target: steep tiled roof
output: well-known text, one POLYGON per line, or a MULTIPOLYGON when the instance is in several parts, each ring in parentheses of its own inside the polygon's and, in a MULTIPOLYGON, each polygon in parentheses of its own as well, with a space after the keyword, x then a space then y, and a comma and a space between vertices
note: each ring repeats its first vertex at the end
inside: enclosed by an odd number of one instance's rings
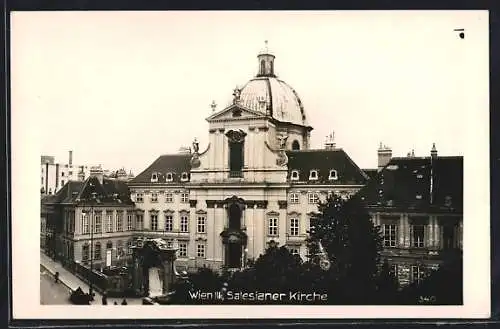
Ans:
POLYGON ((353 185, 365 185, 368 178, 365 174, 342 149, 338 149, 328 150, 323 149, 319 150, 287 151, 288 161, 288 180, 290 180, 292 171, 298 170, 299 174, 299 180, 290 182, 313 184, 353 185), (318 170, 318 180, 309 180, 311 170, 318 170), (330 170, 337 170, 338 180, 329 180, 330 170))
POLYGON ((435 158, 423 157, 393 158, 358 194, 368 207, 382 208, 388 210, 406 209, 417 211, 427 211, 462 212, 463 202, 463 157, 439 157, 435 158))
POLYGON ((132 205, 133 203, 130 198, 130 193, 126 182, 115 179, 104 178, 102 183, 102 185, 97 177, 91 175, 85 182, 75 181, 70 181, 50 200, 45 203, 50 204, 75 203, 82 201, 90 200, 94 191, 96 194, 96 200, 97 198, 101 204, 115 204, 132 205))
POLYGON ((153 173, 157 173, 157 183, 178 183, 181 182, 181 176, 183 172, 188 173, 188 178, 191 167, 190 161, 191 155, 189 154, 172 154, 168 155, 162 155, 157 159, 146 169, 130 181, 129 184, 140 184, 145 183, 152 184, 152 177, 153 173), (171 182, 167 182, 166 179, 167 173, 171 173, 173 179, 171 182))

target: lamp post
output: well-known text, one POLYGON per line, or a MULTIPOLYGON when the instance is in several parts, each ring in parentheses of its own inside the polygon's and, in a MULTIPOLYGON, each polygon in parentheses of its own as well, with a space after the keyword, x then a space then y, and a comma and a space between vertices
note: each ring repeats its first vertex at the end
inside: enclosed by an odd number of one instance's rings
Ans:
POLYGON ((93 249, 94 241, 93 237, 95 221, 94 216, 94 203, 93 203, 96 199, 96 192, 92 192, 92 197, 90 205, 90 259, 90 266, 89 287, 89 294, 92 301, 93 299, 93 283, 92 279, 93 269, 93 263, 94 251, 93 249))

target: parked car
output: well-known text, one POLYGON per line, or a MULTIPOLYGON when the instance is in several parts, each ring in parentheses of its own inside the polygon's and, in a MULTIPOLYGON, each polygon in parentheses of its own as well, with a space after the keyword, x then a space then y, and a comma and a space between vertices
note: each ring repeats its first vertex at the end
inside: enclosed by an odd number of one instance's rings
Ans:
POLYGON ((70 300, 73 304, 80 305, 90 305, 91 299, 90 295, 86 293, 84 293, 82 289, 79 286, 77 289, 72 292, 70 296, 70 300))

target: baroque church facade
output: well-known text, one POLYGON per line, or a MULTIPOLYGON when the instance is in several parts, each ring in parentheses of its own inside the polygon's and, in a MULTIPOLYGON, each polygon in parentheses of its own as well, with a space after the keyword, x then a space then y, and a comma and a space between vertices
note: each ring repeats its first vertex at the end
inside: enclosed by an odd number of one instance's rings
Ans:
POLYGON ((159 237, 178 245, 178 266, 187 270, 202 266, 217 268, 239 268, 249 259, 255 259, 272 243, 287 247, 293 253, 305 258, 307 252, 305 243, 311 215, 317 208, 318 201, 324 201, 330 193, 338 193, 347 197, 357 192, 367 183, 368 177, 341 148, 336 148, 332 135, 324 149, 310 149, 310 136, 313 128, 309 126, 303 104, 295 90, 275 75, 274 68, 275 56, 264 50, 258 56, 258 73, 240 89, 234 89, 232 104, 207 118, 209 125, 209 144, 201 147, 195 140, 190 153, 162 155, 145 170, 128 183, 132 198, 139 212, 137 218, 143 228, 142 237, 159 237))

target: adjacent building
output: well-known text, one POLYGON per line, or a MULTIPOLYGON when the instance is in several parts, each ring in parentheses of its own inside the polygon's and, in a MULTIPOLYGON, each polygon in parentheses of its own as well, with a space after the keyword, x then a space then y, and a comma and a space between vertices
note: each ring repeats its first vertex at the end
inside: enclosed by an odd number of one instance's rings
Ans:
POLYGON ((94 268, 102 268, 108 266, 125 264, 131 253, 132 238, 138 227, 142 227, 141 222, 137 223, 134 204, 130 198, 130 193, 125 181, 105 177, 101 167, 92 167, 89 173, 89 177, 84 181, 68 181, 55 195, 49 196, 42 200, 42 215, 46 234, 43 238, 46 252, 63 263, 68 264, 77 263, 88 266, 92 260, 94 268))
POLYGON ((77 165, 73 164, 73 152, 69 151, 68 163, 56 163, 53 156, 41 155, 41 167, 40 190, 41 194, 54 194, 60 190, 69 180, 78 181, 82 181, 89 177, 90 166, 86 165, 77 165))
POLYGON ((437 268, 450 254, 461 254, 463 234, 463 156, 439 156, 434 144, 428 157, 417 157, 411 152, 408 157, 391 158, 391 150, 382 146, 379 152, 379 172, 359 193, 370 212, 374 222, 382 231, 384 249, 383 256, 388 260, 401 285, 405 285, 413 281, 422 279, 429 270, 437 268))

